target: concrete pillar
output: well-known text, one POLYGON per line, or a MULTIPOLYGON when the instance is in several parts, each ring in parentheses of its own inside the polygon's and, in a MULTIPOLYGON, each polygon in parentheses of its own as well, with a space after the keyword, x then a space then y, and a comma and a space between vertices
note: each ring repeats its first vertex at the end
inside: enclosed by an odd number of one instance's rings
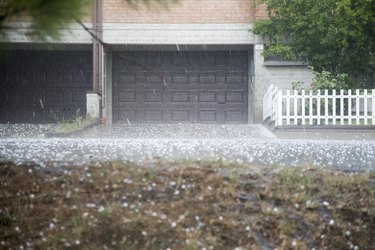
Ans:
POLYGON ((107 50, 105 51, 104 72, 104 83, 102 100, 103 110, 102 112, 103 116, 103 121, 105 121, 105 124, 112 124, 112 52, 111 50, 107 50))
POLYGON ((102 41, 101 43, 102 37, 102 0, 95 0, 93 6, 93 32, 96 38, 93 38, 93 91, 101 93, 103 84, 103 50, 104 52, 102 41))
POLYGON ((253 64, 253 57, 254 55, 253 50, 253 46, 248 52, 248 123, 250 124, 254 123, 254 119, 253 114, 254 116, 253 94, 254 90, 253 81, 253 74, 252 70, 253 64))
POLYGON ((268 79, 266 70, 264 67, 264 58, 262 54, 264 49, 264 45, 262 44, 255 44, 254 47, 254 74, 253 93, 253 97, 254 123, 258 123, 262 122, 263 109, 263 105, 262 98, 263 100, 264 89, 268 86, 267 79, 268 79))
POLYGON ((100 108, 101 98, 99 94, 94 92, 87 92, 86 95, 86 105, 87 111, 86 118, 91 119, 99 119, 100 117, 100 108))

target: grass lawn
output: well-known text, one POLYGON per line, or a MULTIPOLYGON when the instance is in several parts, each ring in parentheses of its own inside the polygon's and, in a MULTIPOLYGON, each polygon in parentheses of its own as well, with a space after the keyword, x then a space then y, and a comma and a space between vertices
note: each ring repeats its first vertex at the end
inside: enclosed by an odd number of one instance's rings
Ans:
POLYGON ((20 166, 7 162, 0 163, 0 248, 28 249, 188 249, 312 249, 375 249, 375 175, 371 173, 346 173, 322 168, 304 167, 286 168, 270 167, 264 168, 221 162, 165 162, 161 161, 152 166, 139 166, 130 163, 114 162, 79 167, 71 166, 57 172, 38 171, 31 166, 20 166))

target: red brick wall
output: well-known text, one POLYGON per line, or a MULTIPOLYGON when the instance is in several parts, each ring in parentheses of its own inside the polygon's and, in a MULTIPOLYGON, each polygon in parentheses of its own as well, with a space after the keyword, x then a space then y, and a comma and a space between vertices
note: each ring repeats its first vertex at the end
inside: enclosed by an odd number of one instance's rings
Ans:
POLYGON ((256 6, 255 15, 255 19, 258 20, 263 19, 267 19, 268 15, 267 10, 267 6, 264 4, 260 4, 256 6))
POLYGON ((106 23, 248 23, 256 17, 259 18, 264 18, 266 14, 264 6, 257 6, 256 11, 254 11, 254 0, 180 0, 176 3, 172 3, 166 8, 155 2, 151 2, 148 7, 140 4, 137 8, 130 7, 124 0, 103 0, 103 22, 106 23))

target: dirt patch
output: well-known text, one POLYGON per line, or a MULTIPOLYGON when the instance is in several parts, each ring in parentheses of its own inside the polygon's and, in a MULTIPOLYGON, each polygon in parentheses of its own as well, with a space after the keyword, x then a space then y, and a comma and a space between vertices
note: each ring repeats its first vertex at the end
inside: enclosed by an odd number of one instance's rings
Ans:
POLYGON ((0 245, 5 248, 63 249, 275 249, 374 249, 375 221, 375 204, 374 175, 367 173, 346 173, 325 169, 308 167, 292 168, 251 168, 247 166, 222 162, 182 162, 174 163, 161 161, 154 166, 139 166, 129 163, 117 162, 89 165, 83 168, 69 167, 58 173, 37 172, 32 166, 18 166, 12 163, 0 163, 0 245))

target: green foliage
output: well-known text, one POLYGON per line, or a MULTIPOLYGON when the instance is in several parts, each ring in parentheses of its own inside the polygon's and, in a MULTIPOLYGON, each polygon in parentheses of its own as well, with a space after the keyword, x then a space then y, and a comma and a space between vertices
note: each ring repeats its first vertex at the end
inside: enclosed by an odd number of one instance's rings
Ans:
POLYGON ((84 117, 80 115, 80 109, 77 109, 74 118, 69 120, 62 119, 58 121, 57 127, 55 128, 55 132, 68 132, 77 130, 89 125, 95 121, 94 119, 90 118, 84 118, 84 117))
POLYGON ((315 93, 319 90, 323 90, 325 89, 332 90, 349 89, 351 85, 347 74, 334 74, 328 71, 323 70, 322 72, 316 72, 313 67, 309 67, 310 70, 313 74, 314 75, 312 83, 306 83, 302 81, 300 81, 292 82, 293 89, 300 91, 304 89, 305 90, 311 90, 315 93))
MULTIPOLYGON (((303 91, 301 90, 310 91, 315 95, 318 93, 318 90, 325 90, 325 89, 329 90, 329 93, 332 93, 332 90, 336 90, 338 94, 341 89, 346 90, 350 89, 351 85, 347 74, 334 74, 330 72, 324 70, 320 73, 315 71, 313 67, 308 67, 313 74, 314 75, 312 83, 307 83, 300 81, 292 82, 292 86, 295 91, 296 89, 300 95, 303 91)), ((340 100, 338 98, 335 103, 336 107, 336 114, 339 114, 341 106, 340 100)), ((320 103, 320 110, 321 114, 324 114, 324 110, 325 100, 321 98, 320 103)), ((313 106, 313 113, 316 113, 317 109, 317 101, 315 98, 312 102, 313 106)), ((328 102, 329 112, 331 116, 332 110, 333 104, 331 98, 328 102)), ((309 111, 309 100, 305 100, 305 112, 308 113, 309 111)), ((348 104, 345 102, 343 107, 344 111, 348 111, 348 104)), ((353 100, 353 104, 355 104, 355 100, 353 100)))
POLYGON ((282 56, 289 60, 293 60, 298 57, 306 58, 308 64, 312 66, 319 72, 326 71, 336 74, 341 73, 347 73, 351 79, 356 80, 368 70, 370 64, 374 64, 375 30, 375 5, 373 0, 260 0, 267 4, 269 19, 255 22, 252 32, 263 36, 269 43, 265 56, 276 55, 282 56))

